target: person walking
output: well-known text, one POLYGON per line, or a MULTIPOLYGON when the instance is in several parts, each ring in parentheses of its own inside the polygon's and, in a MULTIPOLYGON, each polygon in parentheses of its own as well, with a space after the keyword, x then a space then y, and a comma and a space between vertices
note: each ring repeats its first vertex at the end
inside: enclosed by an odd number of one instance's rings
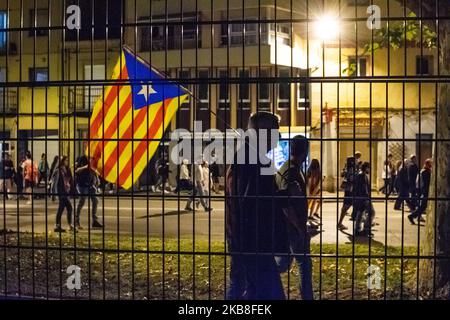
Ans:
MULTIPOLYGON (((308 181, 308 187, 303 174, 301 168, 306 160, 309 150, 309 144, 307 139, 302 136, 295 136, 291 141, 290 156, 288 160, 282 165, 277 173, 275 178, 278 189, 282 195, 287 195, 280 200, 285 220, 289 246, 289 250, 285 255, 275 257, 279 271, 284 272, 288 271, 294 257, 297 263, 300 276, 300 291, 303 300, 313 300, 312 275, 312 263, 310 255, 310 237, 307 230, 308 204, 307 195, 307 188, 316 190, 316 187, 308 181)), ((320 185, 321 176, 319 163, 317 159, 313 159, 307 174, 307 179, 316 179, 318 173, 320 185)))
POLYGON ((61 218, 65 209, 67 213, 67 221, 71 231, 76 231, 76 227, 72 226, 72 213, 73 209, 69 198, 72 192, 73 188, 73 177, 69 165, 69 160, 67 156, 63 156, 60 161, 58 167, 54 170, 52 179, 53 178, 56 185, 56 189, 59 202, 59 204, 56 216, 56 221, 54 231, 60 233, 67 231, 61 227, 61 218))
POLYGON ((414 219, 418 218, 418 222, 425 222, 422 216, 425 211, 426 211, 428 203, 429 191, 431 177, 432 163, 432 159, 427 159, 424 164, 423 168, 421 171, 417 181, 420 199, 419 197, 419 205, 416 210, 413 211, 408 217, 409 221, 414 225, 415 223, 414 219))
MULTIPOLYGON (((400 168, 397 168, 397 163, 399 162, 394 162, 393 165, 391 173, 391 180, 390 191, 388 195, 389 197, 392 193, 394 195, 398 195, 398 191, 396 185, 396 181, 398 172, 400 168)), ((401 160, 400 163, 401 165, 401 160)))
POLYGON ((98 179, 95 173, 90 167, 89 160, 87 156, 83 155, 78 158, 75 166, 76 184, 76 189, 79 196, 79 200, 75 215, 74 224, 74 228, 82 229, 82 226, 80 224, 80 219, 81 211, 84 205, 87 198, 91 199, 92 205, 91 209, 92 215, 92 228, 103 228, 103 225, 98 221, 97 212, 98 200, 96 196, 97 191, 96 186, 98 182, 98 179))
POLYGON ((371 189, 369 176, 370 172, 370 165, 368 162, 364 162, 361 167, 355 179, 354 190, 354 209, 356 213, 355 215, 354 234, 356 236, 371 236, 371 228, 374 224, 375 212, 372 202, 371 197, 371 189))
POLYGON ((313 220, 317 218, 320 220, 320 215, 319 215, 321 204, 320 193, 321 195, 321 187, 322 175, 319 161, 316 159, 312 159, 311 163, 307 171, 306 175, 307 187, 308 201, 309 215, 309 219, 313 220))
MULTIPOLYGON (((204 187, 203 185, 204 194, 206 197, 209 197, 211 189, 212 183, 212 179, 210 173, 209 165, 207 161, 204 160, 202 165, 203 183, 204 187)), ((209 199, 207 198, 205 199, 210 203, 209 199)))
POLYGON ((355 157, 351 156, 346 158, 346 164, 342 172, 341 176, 343 177, 343 181, 341 186, 344 190, 344 198, 339 219, 337 226, 339 230, 343 231, 349 229, 342 223, 348 211, 353 204, 353 194, 354 182, 357 172, 355 160, 355 157))
POLYGON ((418 192, 416 184, 416 181, 419 174, 419 167, 417 164, 417 158, 414 154, 410 156, 410 160, 407 167, 408 176, 409 188, 409 194, 410 202, 412 206, 412 210, 415 210, 417 206, 418 198, 418 192))
POLYGON ((23 163, 25 160, 24 158, 21 162, 20 160, 18 167, 17 165, 17 169, 14 174, 14 182, 16 185, 16 200, 21 199, 26 199, 23 195, 24 183, 23 164, 23 163))
POLYGON ((3 152, 2 157, 0 161, 0 188, 5 198, 6 199, 10 200, 14 197, 11 196, 12 185, 12 181, 14 176, 14 165, 7 152, 3 152))
POLYGON ((386 195, 389 196, 392 191, 391 188, 392 183, 391 183, 393 167, 392 162, 392 154, 389 154, 387 160, 383 163, 382 174, 382 178, 384 182, 384 185, 377 191, 381 192, 386 195))
POLYGON ((405 201, 408 207, 409 207, 410 211, 414 211, 415 207, 411 204, 409 189, 410 191, 409 176, 407 168, 408 164, 408 160, 404 158, 404 162, 398 160, 397 165, 399 168, 396 179, 396 187, 398 190, 398 196, 395 202, 394 206, 394 210, 402 210, 402 206, 405 201))
POLYGON ((53 202, 56 200, 57 188, 55 178, 55 173, 59 167, 59 156, 55 156, 51 164, 48 179, 49 177, 49 181, 48 192, 50 197, 53 202))
POLYGON ((166 188, 168 183, 169 175, 170 172, 169 167, 167 156, 161 156, 157 161, 155 165, 156 166, 157 176, 157 181, 155 187, 155 191, 160 191, 164 193, 169 193, 169 192, 166 188))
POLYGON ((38 178, 37 187, 39 187, 41 183, 42 179, 44 182, 45 187, 47 185, 47 181, 49 170, 49 166, 47 160, 46 154, 44 152, 41 156, 41 158, 38 164, 38 171, 39 175, 38 178))
POLYGON ((209 168, 211 173, 212 183, 212 189, 214 193, 219 194, 220 194, 220 170, 219 165, 215 162, 217 161, 213 161, 210 165, 209 168))
POLYGON ((180 166, 179 177, 177 185, 177 187, 175 190, 176 194, 180 191, 188 191, 192 192, 193 188, 193 186, 191 180, 189 170, 189 166, 188 168, 189 163, 188 159, 183 159, 182 163, 180 166))
POLYGON ((200 203, 206 212, 214 210, 210 206, 209 202, 205 194, 204 189, 205 184, 204 180, 203 167, 203 162, 204 162, 203 158, 196 161, 194 165, 194 188, 193 197, 189 197, 189 198, 186 204, 185 210, 192 211, 193 209, 191 205, 195 197, 199 197, 196 199, 200 202, 195 203, 197 207, 200 203))
POLYGON ((38 180, 38 168, 36 164, 32 159, 31 151, 27 151, 25 156, 25 160, 22 164, 24 180, 25 193, 26 192, 28 196, 28 199, 27 204, 32 204, 33 196, 32 192, 34 187, 35 187, 38 180))
POLYGON ((277 191, 274 174, 265 173, 261 174, 270 162, 266 154, 276 146, 271 143, 270 137, 275 134, 278 138, 279 122, 279 117, 269 112, 258 112, 251 115, 248 124, 249 134, 245 137, 240 149, 236 152, 233 163, 228 169, 225 177, 226 195, 225 219, 226 223, 226 237, 230 259, 230 278, 227 290, 227 300, 284 300, 285 296, 280 276, 273 252, 287 252, 278 250, 287 250, 287 240, 279 242, 279 237, 286 238, 286 230, 281 228, 285 225, 282 215, 277 211, 279 207, 274 202, 274 196, 277 191), (250 163, 249 156, 250 152, 258 152, 256 163, 250 163), (250 147, 250 141, 255 141, 260 148, 250 147), (278 248, 278 243, 284 244, 284 249, 278 248), (262 136, 262 132, 271 133, 270 135, 262 136), (242 151, 246 158, 241 160, 242 151), (263 138, 266 143, 261 143, 263 138))

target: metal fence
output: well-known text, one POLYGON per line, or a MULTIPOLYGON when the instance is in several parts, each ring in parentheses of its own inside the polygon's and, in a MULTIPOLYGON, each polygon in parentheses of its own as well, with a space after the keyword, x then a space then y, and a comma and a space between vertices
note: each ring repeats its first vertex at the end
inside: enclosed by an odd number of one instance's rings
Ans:
POLYGON ((448 119, 449 11, 446 1, 328 0, 121 0, 0 0, 0 65, 1 149, 0 296, 45 299, 340 299, 448 299, 449 277, 448 119), (252 175, 264 166, 260 157, 255 163, 229 164, 236 159, 227 140, 252 136, 246 131, 264 113, 278 115, 277 145, 261 152, 263 138, 256 132, 256 146, 245 140, 242 148, 268 157, 276 170, 267 175, 252 175), (171 106, 177 109, 172 118, 162 118, 165 134, 136 138, 137 132, 151 128, 158 115, 152 111, 160 105, 147 103, 147 116, 138 120, 137 98, 149 101, 159 94, 155 89, 170 83, 189 95, 171 106), (160 79, 134 76, 129 61, 121 58, 124 50, 155 71, 160 79), (130 159, 133 187, 125 189, 119 181, 125 161, 140 153, 140 162, 130 159), (300 135, 310 144, 304 161, 293 154, 300 135), (99 137, 92 134, 96 106, 102 110, 99 119, 103 132, 99 137), (188 146, 196 147, 189 156, 177 154, 181 133, 188 146), (101 157, 103 169, 93 170, 94 157, 101 157), (159 143, 153 154, 153 138, 159 143), (90 149, 99 144, 98 155, 90 149))

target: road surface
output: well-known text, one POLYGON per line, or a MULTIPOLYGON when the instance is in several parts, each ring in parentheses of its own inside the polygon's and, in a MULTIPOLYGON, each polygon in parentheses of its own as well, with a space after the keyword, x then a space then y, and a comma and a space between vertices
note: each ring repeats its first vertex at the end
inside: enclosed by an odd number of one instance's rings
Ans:
MULTIPOLYGON (((124 234, 142 236, 160 237, 190 239, 195 235, 195 239, 208 239, 224 241, 224 202, 220 198, 211 202, 214 209, 211 213, 204 212, 201 207, 192 212, 184 211, 186 198, 163 198, 153 193, 151 198, 147 198, 145 194, 140 194, 138 198, 112 196, 104 197, 99 196, 98 216, 105 227, 105 232, 111 234, 124 234)), ((0 202, 0 229, 6 228, 16 231, 42 233, 48 231, 53 233, 57 203, 49 200, 34 200, 32 205, 27 204, 24 200, 2 200, 0 202)), ((419 226, 411 226, 406 217, 408 212, 393 211, 393 201, 376 201, 374 205, 376 213, 375 221, 378 225, 374 229, 373 243, 387 244, 393 246, 417 246, 419 238, 419 226)), ((341 203, 337 204, 335 199, 327 199, 323 201, 322 214, 322 231, 312 238, 313 243, 348 243, 352 241, 351 232, 352 223, 346 218, 345 223, 350 229, 347 233, 336 231, 336 223, 341 203)), ((88 208, 87 203, 82 212, 81 223, 85 228, 81 232, 88 232, 88 208)), ((63 215, 63 228, 68 228, 65 215, 63 215)), ((424 226, 420 230, 421 237, 423 237, 424 226)), ((92 233, 102 233, 98 229, 92 233)))

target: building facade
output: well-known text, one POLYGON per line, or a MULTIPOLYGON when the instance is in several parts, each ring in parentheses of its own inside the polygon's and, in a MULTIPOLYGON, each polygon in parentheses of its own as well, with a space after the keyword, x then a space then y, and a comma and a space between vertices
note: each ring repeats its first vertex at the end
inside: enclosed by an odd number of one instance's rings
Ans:
MULTIPOLYGON (((398 160, 416 152, 423 159, 431 155, 433 147, 430 140, 434 137, 435 84, 391 81, 406 75, 432 76, 437 64, 437 51, 419 48, 410 43, 396 50, 385 48, 360 56, 361 48, 371 40, 375 31, 368 29, 365 19, 354 19, 368 16, 367 7, 371 1, 340 1, 341 8, 328 1, 326 7, 321 7, 322 1, 210 0, 184 1, 137 0, 111 1, 66 1, 65 5, 78 4, 81 10, 81 30, 69 30, 64 26, 67 16, 61 0, 39 0, 22 2, 1 0, 0 5, 0 22, 7 31, 1 32, 0 55, 1 106, 5 115, 0 131, 3 145, 11 151, 16 160, 22 157, 26 149, 32 150, 36 159, 43 151, 50 157, 59 154, 69 154, 73 159, 81 153, 88 134, 88 119, 94 103, 104 93, 102 81, 109 79, 123 45, 127 45, 153 66, 187 87, 194 95, 181 107, 170 127, 192 129, 195 120, 201 121, 204 129, 246 128, 249 114, 258 110, 275 112, 281 116, 281 130, 286 137, 301 133, 311 138, 311 158, 318 158, 323 165, 326 189, 333 191, 339 185, 338 176, 346 157, 358 150, 363 153, 363 160, 372 162, 372 180, 374 185, 380 183, 382 163, 388 153, 393 153, 398 160), (316 32, 315 22, 324 12, 333 14, 340 19, 339 32, 330 38, 316 32), (344 71, 348 64, 357 64, 356 74, 350 75, 344 71)), ((403 17, 403 9, 394 1, 372 1, 381 8, 382 16, 403 17)))

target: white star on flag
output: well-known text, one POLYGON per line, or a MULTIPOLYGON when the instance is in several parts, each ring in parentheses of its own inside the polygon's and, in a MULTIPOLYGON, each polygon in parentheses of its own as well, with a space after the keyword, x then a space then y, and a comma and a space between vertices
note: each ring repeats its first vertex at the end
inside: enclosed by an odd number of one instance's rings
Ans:
POLYGON ((142 86, 141 84, 141 89, 138 93, 138 95, 144 95, 144 98, 146 102, 148 102, 150 95, 153 94, 157 93, 158 92, 154 90, 151 85, 147 85, 143 84, 142 86))

